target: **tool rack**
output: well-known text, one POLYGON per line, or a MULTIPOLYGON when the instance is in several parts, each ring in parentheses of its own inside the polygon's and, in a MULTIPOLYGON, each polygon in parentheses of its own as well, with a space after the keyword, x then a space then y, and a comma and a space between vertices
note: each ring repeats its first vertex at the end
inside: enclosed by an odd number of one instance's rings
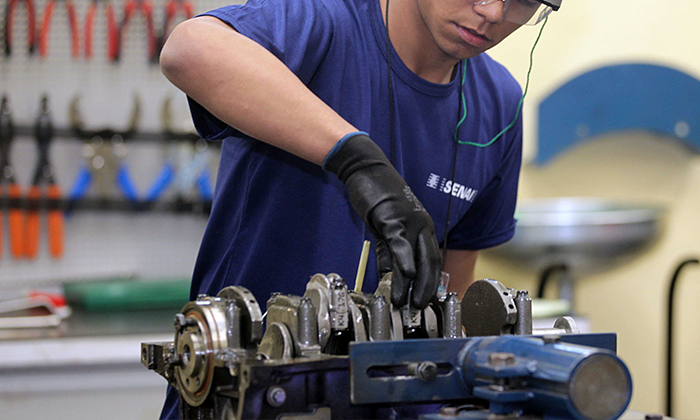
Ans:
MULTIPOLYGON (((156 201, 147 202, 148 193, 162 174, 169 148, 181 140, 164 133, 161 116, 164 100, 172 99, 173 132, 193 132, 186 97, 164 78, 154 57, 153 47, 158 51, 165 39, 164 34, 187 15, 184 9, 172 7, 184 1, 150 0, 150 17, 143 13, 144 1, 112 0, 56 0, 52 7, 49 31, 43 23, 49 0, 35 0, 31 2, 34 13, 34 47, 31 53, 28 47, 28 22, 26 1, 0 0, 0 82, 0 96, 6 95, 11 105, 15 131, 11 154, 17 180, 24 195, 20 200, 22 206, 30 207, 35 204, 25 196, 31 184, 38 154, 34 133, 34 125, 42 96, 48 96, 55 135, 50 147, 50 159, 63 197, 50 203, 65 211, 64 251, 59 259, 48 253, 44 216, 38 255, 33 259, 16 259, 11 256, 6 219, 2 237, 3 253, 0 257, 0 289, 22 287, 30 288, 61 284, 65 282, 109 278, 188 278, 191 274, 207 218, 210 203, 205 200, 186 202, 177 199, 173 186, 162 192, 156 201), (84 151, 86 139, 79 138, 71 125, 70 104, 79 95, 81 114, 86 130, 98 130, 107 127, 124 132, 132 110, 135 94, 141 101, 139 124, 132 136, 125 140, 129 153, 122 159, 129 172, 138 199, 134 201, 118 194, 105 200, 88 191, 79 201, 67 199, 85 163, 84 151), (115 47, 107 12, 109 2, 112 6, 112 15, 117 31, 123 31, 118 47, 118 59, 109 51, 115 47), (91 55, 86 54, 86 22, 91 6, 96 6, 91 37, 91 55), (11 1, 14 6, 10 34, 11 54, 6 56, 6 15, 11 1), (175 10, 175 14, 166 25, 166 17, 175 10), (65 3, 72 3, 71 13, 65 3), (77 32, 70 29, 75 23, 77 32)), ((190 3, 192 15, 243 0, 200 0, 190 3)), ((218 145, 208 141, 211 156, 209 179, 213 190, 216 173, 218 145)), ((0 206, 7 208, 8 199, 1 199, 0 206)))

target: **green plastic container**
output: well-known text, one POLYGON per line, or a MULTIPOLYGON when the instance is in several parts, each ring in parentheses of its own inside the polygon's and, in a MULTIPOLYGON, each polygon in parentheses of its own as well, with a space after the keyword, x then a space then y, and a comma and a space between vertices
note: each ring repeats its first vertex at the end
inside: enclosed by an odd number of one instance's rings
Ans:
POLYGON ((166 309, 180 309, 189 301, 190 279, 168 279, 166 280, 128 280, 85 282, 66 284, 64 290, 67 301, 70 306, 79 307, 86 311, 120 311, 166 309))

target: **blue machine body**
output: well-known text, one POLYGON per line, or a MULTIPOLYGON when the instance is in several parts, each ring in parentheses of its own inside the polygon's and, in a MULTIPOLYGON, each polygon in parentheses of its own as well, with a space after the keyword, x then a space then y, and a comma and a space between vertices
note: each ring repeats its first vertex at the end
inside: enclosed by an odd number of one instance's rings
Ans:
MULTIPOLYGON (((352 404, 388 404, 475 399, 488 400, 491 414, 500 415, 517 414, 535 414, 547 419, 616 419, 625 411, 631 399, 632 381, 627 366, 614 354, 615 334, 581 334, 568 336, 550 342, 533 336, 505 336, 456 339, 353 343, 350 347, 351 397, 352 404), (426 362, 434 364, 437 374, 428 380, 406 373, 412 367, 426 362), (506 361, 497 362, 493 355, 505 357, 506 361), (566 342, 572 336, 577 344, 566 342)), ((431 419, 430 415, 423 415, 423 419, 431 419)))

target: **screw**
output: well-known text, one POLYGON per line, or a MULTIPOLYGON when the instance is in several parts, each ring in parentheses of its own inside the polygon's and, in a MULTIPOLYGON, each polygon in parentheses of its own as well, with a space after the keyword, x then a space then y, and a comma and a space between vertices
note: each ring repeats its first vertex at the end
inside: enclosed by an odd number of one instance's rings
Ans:
POLYGON ((274 407, 280 407, 285 403, 286 399, 286 393, 284 389, 280 387, 274 387, 268 388, 266 399, 269 404, 274 407))
POLYGON ((431 382, 436 379, 438 372, 437 365, 434 363, 429 361, 425 361, 418 364, 416 363, 412 363, 407 366, 409 372, 425 382, 431 382))
POLYGON ((422 381, 427 382, 431 382, 436 379, 438 372, 436 363, 431 362, 423 362, 418 365, 417 371, 417 375, 422 381))

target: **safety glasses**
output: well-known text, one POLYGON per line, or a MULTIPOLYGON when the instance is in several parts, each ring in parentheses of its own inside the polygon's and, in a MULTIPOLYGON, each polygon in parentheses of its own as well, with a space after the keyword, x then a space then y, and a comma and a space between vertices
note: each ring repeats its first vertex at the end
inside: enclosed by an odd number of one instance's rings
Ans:
POLYGON ((553 11, 553 7, 536 0, 473 0, 474 8, 488 6, 495 2, 503 2, 503 19, 510 22, 523 25, 536 25, 542 21, 553 11))

